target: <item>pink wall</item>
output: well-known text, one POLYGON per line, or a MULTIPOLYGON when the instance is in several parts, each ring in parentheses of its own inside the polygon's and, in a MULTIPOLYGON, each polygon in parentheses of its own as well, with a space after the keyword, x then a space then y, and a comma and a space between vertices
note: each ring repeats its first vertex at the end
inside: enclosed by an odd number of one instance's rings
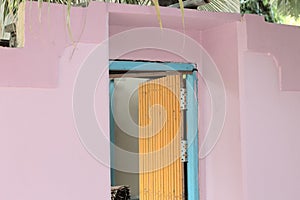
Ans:
POLYGON ((298 134, 300 130, 299 123, 300 104, 299 87, 299 66, 299 46, 300 42, 299 37, 299 28, 288 26, 271 24, 263 22, 262 17, 252 16, 245 16, 246 23, 243 22, 239 27, 240 58, 239 71, 239 84, 240 98, 242 151, 244 200, 283 199, 299 199, 300 195, 300 176, 299 172, 300 162, 298 154, 300 142, 298 134))
POLYGON ((287 91, 293 91, 295 90, 300 91, 300 78, 299 80, 300 72, 299 64, 300 62, 300 57, 298 56, 300 52, 300 31, 299 27, 294 26, 280 25, 268 23, 264 22, 262 17, 258 18, 257 16, 251 15, 245 16, 246 22, 247 34, 247 46, 250 51, 265 53, 269 53, 273 55, 276 61, 279 68, 280 82, 280 89, 287 91))
MULTIPOLYGON (((72 9, 72 32, 76 41, 80 41, 73 52, 75 47, 71 46, 65 24, 65 18, 66 8, 51 3, 49 16, 47 12, 48 6, 43 6, 41 24, 38 20, 39 11, 36 3, 27 3, 26 10, 25 48, 15 49, 0 48, 0 58, 1 62, 0 69, 0 156, 1 160, 0 171, 0 199, 11 200, 21 199, 26 200, 36 200, 40 199, 51 200, 56 199, 65 200, 70 199, 74 200, 91 199, 110 199, 110 184, 109 167, 100 164, 89 154, 81 143, 77 134, 73 116, 72 102, 73 88, 80 65, 99 42, 107 38, 108 30, 106 26, 107 19, 106 8, 104 4, 97 4, 87 9, 72 9), (97 25, 100 29, 94 29, 97 25)), ((101 83, 103 88, 99 88, 100 92, 105 91, 101 96, 99 108, 102 113, 97 112, 99 116, 108 115, 108 73, 101 83)), ((106 57, 105 62, 96 61, 92 64, 104 69, 108 62, 108 57, 103 53, 102 57, 106 57)), ((102 127, 108 135, 108 117, 103 117, 101 121, 102 127)), ((107 149, 107 159, 109 159, 109 149, 107 149)))
MULTIPOLYGON (((58 72, 59 60, 65 48, 71 45, 70 37, 67 31, 66 20, 66 7, 56 4, 46 5, 42 6, 42 9, 37 8, 37 4, 33 2, 27 2, 25 16, 25 47, 16 49, 0 48, 0 52, 2 63, 0 66, 0 86, 7 86, 34 87, 56 87, 58 84, 59 73, 58 72), (39 16, 40 11, 42 14, 40 23, 39 16)), ((105 29, 94 29, 92 28, 100 25, 105 26, 107 20, 106 7, 100 4, 96 4, 86 9, 78 8, 72 9, 71 14, 71 26, 74 41, 85 43, 98 43, 107 37, 105 29), (94 31, 86 31, 92 29, 94 31)))
MULTIPOLYGON (((109 199, 109 168, 100 164, 89 155, 82 145, 76 132, 73 118, 72 103, 72 95, 74 82, 78 69, 78 64, 90 52, 94 45, 85 45, 78 45, 77 53, 81 56, 75 55, 71 62, 69 59, 71 48, 63 54, 60 60, 59 68, 60 79, 58 87, 53 89, 39 88, 1 87, 0 90, 0 119, 1 123, 0 130, 0 156, 1 160, 0 175, 0 184, 1 190, 0 195, 0 199, 14 200, 18 199, 31 200, 43 199, 47 200, 54 199, 74 199, 78 200, 87 199, 109 199)), ((102 112, 107 113, 109 109, 102 103, 102 112)), ((103 126, 108 133, 108 118, 103 126)), ((102 95, 102 98, 107 99, 108 95, 102 95)), ((101 84, 105 85, 109 81, 101 84)))
MULTIPOLYGON (((237 22, 234 22, 211 29, 202 32, 202 41, 203 45, 216 63, 221 73, 226 89, 226 118, 223 130, 220 138, 212 153, 205 159, 206 181, 206 199, 211 199, 215 200, 224 199, 230 199, 235 200, 242 199, 242 176, 241 157, 240 134, 240 116, 239 105, 238 62, 238 57, 237 22)), ((206 119, 206 123, 199 127, 200 131, 204 131, 210 119, 206 119)), ((202 118, 210 117, 206 113, 202 113, 202 118)), ((206 107, 207 103, 204 102, 200 107, 206 107)), ((202 93, 200 90, 200 97, 202 93)))
POLYGON ((244 64, 240 69, 240 73, 241 85, 240 89, 241 93, 242 129, 242 141, 243 149, 245 181, 245 200, 253 199, 258 200, 271 199, 275 200, 284 199, 298 199, 300 196, 300 175, 299 170, 300 166, 299 151, 299 144, 300 138, 299 134, 300 129, 299 124, 300 120, 300 93, 295 91, 286 92, 280 90, 279 74, 279 70, 272 56, 254 53, 245 53, 244 60, 244 64))
MULTIPOLYGON (((0 189, 0 199, 10 200, 67 199, 109 199, 110 188, 109 167, 97 162, 81 142, 85 138, 79 138, 74 120, 74 114, 85 115, 85 110, 73 110, 73 90, 80 73, 90 73, 88 83, 95 86, 95 96, 81 89, 82 96, 89 96, 95 101, 87 110, 94 110, 105 137, 109 137, 108 86, 108 58, 115 58, 120 48, 126 46, 126 37, 119 43, 112 43, 95 52, 96 46, 109 37, 133 28, 150 27, 157 27, 157 20, 154 8, 137 6, 93 3, 86 9, 74 7, 71 12, 72 33, 77 44, 74 48, 71 44, 65 22, 66 7, 54 4, 50 4, 50 16, 46 5, 42 7, 42 22, 38 20, 39 10, 36 3, 26 3, 25 47, 18 49, 0 48, 0 112, 0 189), (80 69, 82 63, 98 72, 94 74, 80 69)), ((299 132, 299 94, 295 90, 299 90, 297 62, 293 58, 298 58, 298 45, 292 45, 291 41, 299 41, 297 34, 300 30, 290 27, 265 24, 259 17, 247 16, 244 20, 237 14, 211 13, 186 10, 186 34, 197 43, 202 45, 216 64, 222 76, 226 91, 226 119, 220 139, 212 152, 204 159, 200 160, 200 190, 201 200, 233 200, 292 199, 299 199, 299 175, 298 170, 300 163, 297 154, 299 139, 296 133, 299 132), (275 50, 284 43, 285 53, 275 50), (281 31, 290 40, 280 40, 281 31), (279 88, 290 91, 281 92, 279 88)), ((187 60, 173 53, 149 49, 128 53, 120 58, 144 60, 188 62, 196 63, 205 78, 206 70, 209 65, 201 55, 187 60)), ((199 126, 200 138, 204 138, 209 126, 211 115, 210 95, 202 78, 199 82, 199 126)), ((165 29, 183 32, 180 11, 175 9, 162 8, 161 12, 165 29)), ((109 150, 100 139, 92 143, 93 150, 102 152, 105 160, 109 162, 109 150)), ((174 40, 175 47, 180 50, 183 40, 174 40)), ((154 44, 162 39, 156 34, 154 44)))

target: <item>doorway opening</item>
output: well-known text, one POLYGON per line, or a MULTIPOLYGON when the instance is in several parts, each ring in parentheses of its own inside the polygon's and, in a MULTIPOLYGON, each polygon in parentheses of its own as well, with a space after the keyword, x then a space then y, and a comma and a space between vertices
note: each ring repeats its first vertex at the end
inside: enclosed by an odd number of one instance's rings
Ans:
POLYGON ((168 63, 137 61, 110 61, 110 106, 111 174, 112 196, 122 195, 127 199, 140 200, 151 199, 170 200, 168 199, 199 200, 198 161, 197 88, 197 78, 195 70, 195 65, 183 63, 168 63), (129 192, 131 197, 125 197, 129 192))

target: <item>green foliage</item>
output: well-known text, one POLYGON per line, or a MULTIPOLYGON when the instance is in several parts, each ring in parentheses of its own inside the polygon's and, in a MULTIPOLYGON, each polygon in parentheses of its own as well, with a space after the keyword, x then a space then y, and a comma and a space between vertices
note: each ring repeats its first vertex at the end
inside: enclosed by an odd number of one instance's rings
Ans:
POLYGON ((273 12, 271 3, 267 0, 241 0, 241 13, 244 14, 255 14, 262 15, 264 16, 266 21, 271 22, 278 22, 279 20, 278 15, 273 12))
POLYGON ((300 18, 300 0, 240 0, 241 6, 241 13, 244 14, 254 14, 263 15, 268 22, 272 22, 290 24, 299 24, 297 20, 300 18))
POLYGON ((272 0, 272 2, 274 6, 278 11, 280 15, 285 16, 290 16, 296 19, 297 20, 300 16, 300 0, 272 0))

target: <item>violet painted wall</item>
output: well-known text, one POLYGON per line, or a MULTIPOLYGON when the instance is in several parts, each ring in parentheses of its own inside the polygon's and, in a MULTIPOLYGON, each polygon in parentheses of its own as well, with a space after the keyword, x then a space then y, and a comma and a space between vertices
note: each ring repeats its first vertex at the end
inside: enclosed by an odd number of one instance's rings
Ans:
MULTIPOLYGON (((74 86, 82 63, 98 69, 98 73, 90 75, 93 80, 100 76, 95 95, 95 111, 97 119, 106 137, 109 137, 108 82, 108 59, 116 57, 118 45, 112 43, 86 60, 87 56, 104 40, 125 30, 144 27, 158 27, 154 8, 136 6, 93 3, 87 8, 72 8, 71 13, 72 34, 77 45, 73 47, 70 41, 65 20, 66 7, 54 4, 50 4, 50 16, 47 6, 43 6, 41 20, 39 23, 39 10, 36 3, 27 3, 25 23, 25 47, 18 49, 0 48, 0 132, 0 199, 10 200, 69 199, 75 200, 90 199, 109 199, 110 191, 109 167, 99 163, 90 155, 82 144, 78 135, 73 117, 72 98, 74 86)), ((186 34, 202 45, 216 64, 221 74, 225 85, 227 98, 226 105, 227 115, 221 137, 214 149, 205 159, 200 160, 200 195, 202 200, 232 200, 299 199, 299 168, 300 162, 297 153, 299 149, 299 89, 298 78, 299 30, 293 27, 265 24, 260 17, 252 16, 241 18, 238 14, 210 13, 186 10, 186 34)), ((121 58, 162 61, 191 62, 197 64, 205 79, 205 67, 210 67, 201 56, 192 60, 186 60, 175 54, 153 50, 139 50, 122 56, 121 58)), ((208 128, 211 115, 210 95, 205 82, 200 77, 199 84, 199 133, 202 140, 208 128)), ((162 18, 165 28, 182 32, 181 15, 179 10, 168 8, 161 8, 162 18)), ((102 152, 105 158, 109 161, 109 148, 97 141, 94 147, 102 152)))

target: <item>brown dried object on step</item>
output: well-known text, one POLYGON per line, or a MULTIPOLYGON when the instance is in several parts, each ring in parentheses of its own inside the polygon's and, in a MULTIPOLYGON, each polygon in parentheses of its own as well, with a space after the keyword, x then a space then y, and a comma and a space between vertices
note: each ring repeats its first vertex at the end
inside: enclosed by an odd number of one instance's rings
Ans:
POLYGON ((130 190, 129 186, 121 185, 123 186, 112 186, 111 189, 111 200, 130 200, 130 190))

